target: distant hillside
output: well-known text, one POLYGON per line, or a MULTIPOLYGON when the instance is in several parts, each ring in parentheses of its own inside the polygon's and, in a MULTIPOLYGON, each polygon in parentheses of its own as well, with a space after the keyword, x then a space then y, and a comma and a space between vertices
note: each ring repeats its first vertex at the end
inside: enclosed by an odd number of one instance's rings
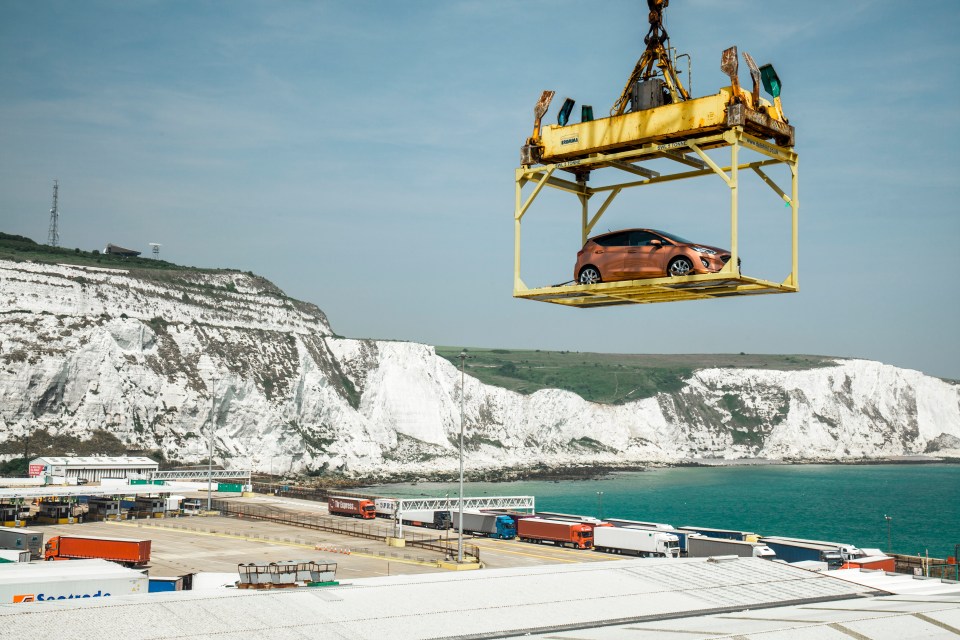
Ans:
MULTIPOLYGON (((790 371, 832 366, 840 359, 809 355, 693 354, 679 355, 659 354, 637 355, 560 351, 488 349, 470 349, 465 364, 466 372, 484 383, 501 387, 527 395, 540 390, 553 388, 570 391, 589 401, 607 404, 617 404, 679 391, 696 370, 715 368, 751 369, 790 371)), ((436 353, 459 368, 461 347, 436 346, 436 353)))
POLYGON ((33 261, 47 263, 56 263, 97 267, 154 270, 181 270, 215 272, 232 270, 206 269, 183 266, 162 260, 145 257, 126 257, 102 253, 97 249, 86 251, 79 248, 54 247, 38 243, 27 237, 0 232, 0 259, 15 261, 33 261))

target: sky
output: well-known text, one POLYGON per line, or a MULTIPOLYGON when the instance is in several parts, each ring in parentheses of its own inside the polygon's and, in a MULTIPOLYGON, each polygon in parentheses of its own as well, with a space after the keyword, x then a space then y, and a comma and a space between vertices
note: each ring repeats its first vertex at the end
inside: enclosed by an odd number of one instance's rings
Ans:
MULTIPOLYGON (((889 0, 674 0, 665 12, 672 45, 692 58, 692 79, 681 73, 696 97, 715 93, 729 82, 719 69, 720 51, 732 45, 777 68, 785 111, 795 128, 800 180, 799 294, 579 309, 513 298, 514 174, 541 90, 558 92, 544 123, 553 125, 563 96, 592 105, 598 118, 611 108, 644 47, 648 10, 642 0, 206 1, 0 0, 0 230, 46 242, 53 180, 59 180, 60 245, 92 250, 112 243, 150 253, 149 242, 161 243, 161 257, 180 264, 250 270, 270 279, 289 295, 319 305, 339 335, 471 347, 629 353, 798 353, 870 359, 960 380, 960 289, 958 285, 960 98, 960 3, 953 0, 906 3, 889 0)), ((711 245, 730 245, 729 192, 716 176, 624 191, 593 231, 652 226, 711 245)), ((569 281, 581 242, 579 202, 557 191, 539 196, 523 220, 521 277, 530 288, 569 281)), ((771 190, 745 175, 741 180, 739 241, 745 274, 779 282, 789 274, 789 210, 771 190)), ((782 167, 770 174, 786 187, 790 184, 782 167)), ((743 63, 740 82, 750 85, 743 63)))

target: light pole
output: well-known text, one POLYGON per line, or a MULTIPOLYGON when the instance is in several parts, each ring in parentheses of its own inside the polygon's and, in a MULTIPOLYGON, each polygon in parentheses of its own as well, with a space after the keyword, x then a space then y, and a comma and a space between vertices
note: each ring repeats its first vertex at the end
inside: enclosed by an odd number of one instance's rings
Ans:
POLYGON ((461 387, 460 410, 459 458, 459 510, 458 533, 458 563, 463 563, 463 516, 464 494, 464 416, 465 376, 464 372, 465 368, 465 360, 469 357, 464 348, 459 355, 461 366, 461 387))
POLYGON ((887 539, 888 537, 887 552, 890 553, 891 551, 891 525, 892 517, 885 514, 884 519, 886 520, 887 528, 887 539))
POLYGON ((198 368, 209 371, 211 383, 210 386, 211 404, 210 411, 210 432, 209 437, 208 468, 207 511, 212 511, 212 460, 214 448, 215 405, 215 369, 213 364, 209 357, 204 354, 198 364, 198 368))
POLYGON ((604 491, 597 491, 598 500, 599 506, 599 519, 602 520, 603 518, 603 504, 602 500, 604 491))

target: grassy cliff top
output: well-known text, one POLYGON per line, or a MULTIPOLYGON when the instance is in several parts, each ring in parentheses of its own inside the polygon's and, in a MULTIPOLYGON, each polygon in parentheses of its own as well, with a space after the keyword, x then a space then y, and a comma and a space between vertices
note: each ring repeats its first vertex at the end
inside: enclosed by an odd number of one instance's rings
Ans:
POLYGON ((53 247, 48 245, 39 244, 30 238, 0 232, 0 259, 15 261, 31 261, 45 263, 137 270, 164 271, 172 270, 217 273, 232 270, 216 269, 208 269, 178 265, 167 261, 145 257, 126 257, 102 253, 98 250, 86 251, 76 248, 53 247))
MULTIPOLYGON (((469 349, 465 367, 470 374, 485 383, 527 394, 543 389, 556 388, 571 391, 592 402, 616 404, 680 390, 694 371, 707 368, 732 368, 786 370, 800 370, 832 365, 838 359, 821 356, 733 354, 650 354, 646 355, 590 353, 586 352, 494 349, 469 349)), ((459 368, 461 347, 436 347, 436 352, 459 368)))

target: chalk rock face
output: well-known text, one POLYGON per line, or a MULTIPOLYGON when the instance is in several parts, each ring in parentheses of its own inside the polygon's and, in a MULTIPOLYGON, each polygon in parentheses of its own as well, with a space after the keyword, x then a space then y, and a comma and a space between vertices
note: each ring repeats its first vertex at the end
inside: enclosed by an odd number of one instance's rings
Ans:
POLYGON ((424 344, 344 339, 335 335, 320 308, 289 298, 267 280, 239 272, 139 271, 0 261, 0 443, 18 440, 38 429, 85 439, 96 430, 107 430, 135 450, 161 450, 167 459, 195 462, 206 458, 212 427, 216 460, 229 467, 279 473, 321 471, 370 474, 450 472, 456 470, 462 399, 465 446, 471 468, 503 469, 530 465, 611 464, 756 457, 835 460, 919 454, 960 456, 960 386, 913 371, 863 360, 837 360, 834 365, 804 370, 702 369, 695 372, 681 390, 616 406, 591 403, 570 392, 554 389, 523 395, 483 384, 467 374, 462 391, 460 371, 424 344))

